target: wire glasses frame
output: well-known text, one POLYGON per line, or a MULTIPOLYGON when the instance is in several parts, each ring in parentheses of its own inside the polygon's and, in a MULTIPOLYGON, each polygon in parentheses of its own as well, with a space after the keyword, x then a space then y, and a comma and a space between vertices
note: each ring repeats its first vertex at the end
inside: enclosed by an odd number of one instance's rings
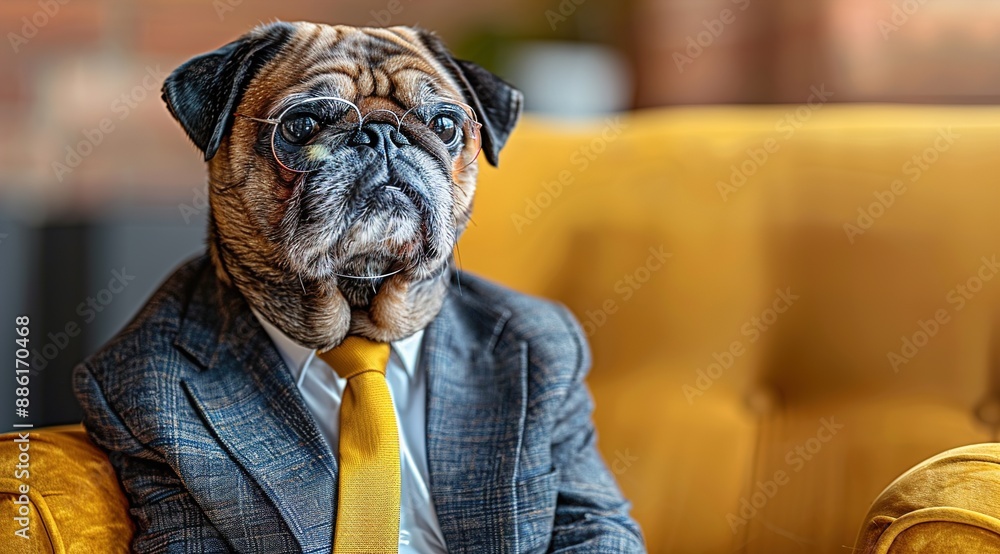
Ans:
POLYGON ((318 170, 330 153, 329 145, 320 140, 312 140, 332 128, 334 132, 331 137, 340 138, 349 133, 360 131, 372 114, 389 114, 396 120, 396 132, 404 135, 404 125, 419 125, 426 128, 427 133, 421 133, 435 138, 441 147, 447 150, 455 160, 461 160, 458 170, 465 169, 476 160, 481 149, 480 124, 473 109, 466 104, 449 101, 422 103, 408 109, 401 116, 389 109, 375 109, 363 114, 356 104, 342 98, 333 96, 304 97, 281 110, 276 117, 260 118, 236 112, 235 116, 274 126, 270 136, 270 148, 275 161, 283 168, 291 172, 306 173, 318 170), (319 127, 309 141, 302 144, 294 144, 285 139, 281 132, 284 125, 293 121, 298 116, 311 118, 319 127), (430 126, 431 121, 443 115, 451 119, 462 133, 458 138, 463 144, 449 146, 430 126), (417 114, 428 109, 435 109, 434 116, 422 118, 417 114))

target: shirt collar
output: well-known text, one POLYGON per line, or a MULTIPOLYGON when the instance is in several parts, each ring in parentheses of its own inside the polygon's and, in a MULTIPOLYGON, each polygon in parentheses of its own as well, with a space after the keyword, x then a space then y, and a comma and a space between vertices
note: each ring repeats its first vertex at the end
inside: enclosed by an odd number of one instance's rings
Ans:
MULTIPOLYGON (((271 323, 255 309, 251 308, 255 316, 271 339, 279 353, 291 372, 294 379, 298 382, 304 371, 315 355, 315 350, 300 344, 271 323)), ((409 336, 391 343, 392 352, 411 379, 415 373, 424 331, 420 330, 409 336)))

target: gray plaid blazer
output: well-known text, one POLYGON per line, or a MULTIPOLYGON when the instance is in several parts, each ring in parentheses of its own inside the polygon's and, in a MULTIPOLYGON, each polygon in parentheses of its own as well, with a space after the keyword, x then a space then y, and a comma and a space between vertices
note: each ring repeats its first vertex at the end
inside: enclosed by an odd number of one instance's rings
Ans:
MULTIPOLYGON (((129 500, 137 531, 131 547, 137 552, 330 553, 336 516, 337 463, 276 349, 239 292, 218 282, 208 258, 200 257, 176 271, 121 333, 75 369, 74 382, 90 437, 108 453, 129 500)), ((595 448, 592 402, 584 382, 590 358, 579 326, 565 308, 509 291, 464 273, 425 335, 421 361, 428 374, 427 445, 432 497, 447 546, 451 552, 643 552, 640 530, 628 514, 628 505, 595 448)))

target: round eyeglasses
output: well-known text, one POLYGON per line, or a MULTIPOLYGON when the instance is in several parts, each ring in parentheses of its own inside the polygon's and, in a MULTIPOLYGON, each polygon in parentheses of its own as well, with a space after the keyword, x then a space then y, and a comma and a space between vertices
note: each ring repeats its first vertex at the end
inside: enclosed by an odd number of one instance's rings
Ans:
POLYGON ((270 138, 270 147, 275 160, 282 167, 292 172, 305 173, 318 170, 332 157, 334 149, 357 137, 366 124, 377 122, 394 125, 397 135, 391 139, 400 144, 421 144, 443 156, 449 156, 458 170, 464 169, 475 161, 481 149, 480 125, 473 110, 465 104, 447 101, 422 103, 407 110, 400 115, 388 109, 374 109, 363 115, 357 104, 338 97, 306 97, 292 102, 278 112, 276 117, 258 118, 240 113, 234 115, 273 126, 270 138))

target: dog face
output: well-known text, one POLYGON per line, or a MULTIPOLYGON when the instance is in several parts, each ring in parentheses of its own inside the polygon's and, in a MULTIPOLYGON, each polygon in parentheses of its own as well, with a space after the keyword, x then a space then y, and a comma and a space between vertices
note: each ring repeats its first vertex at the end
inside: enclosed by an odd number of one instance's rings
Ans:
POLYGON ((210 249, 221 279, 238 287, 252 306, 298 341, 319 348, 335 345, 349 330, 377 340, 394 340, 423 327, 438 311, 455 245, 471 214, 479 154, 493 165, 521 110, 521 93, 475 64, 454 59, 434 35, 407 27, 380 29, 298 23, 261 26, 219 50, 194 58, 177 69, 163 85, 166 104, 208 160, 211 204, 210 249))

